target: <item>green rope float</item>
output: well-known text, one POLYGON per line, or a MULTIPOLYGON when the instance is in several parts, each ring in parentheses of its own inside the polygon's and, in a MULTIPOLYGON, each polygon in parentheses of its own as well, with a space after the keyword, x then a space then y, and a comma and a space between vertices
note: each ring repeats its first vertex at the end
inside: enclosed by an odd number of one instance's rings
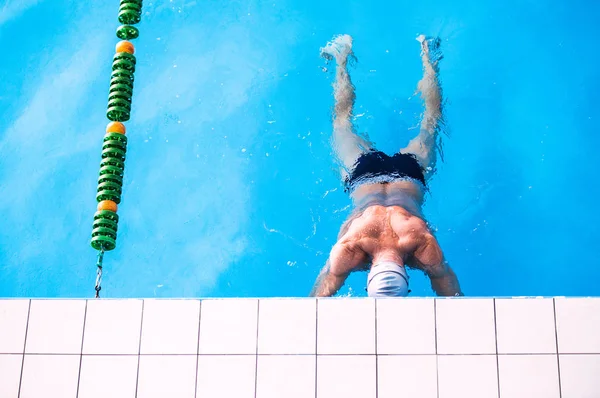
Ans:
POLYGON ((131 25, 139 23, 141 19, 142 0, 121 0, 118 18, 120 23, 131 25))
POLYGON ((134 77, 136 62, 133 43, 127 41, 139 37, 139 30, 131 25, 139 23, 141 19, 142 0, 120 0, 118 19, 122 25, 117 28, 116 35, 122 41, 117 44, 113 59, 106 116, 111 121, 107 126, 103 141, 100 167, 96 197, 98 203, 97 210, 94 215, 91 238, 91 246, 98 251, 96 284, 95 289, 98 298, 101 286, 104 252, 116 249, 116 243, 119 217, 117 213, 117 205, 121 202, 127 145, 126 129, 122 122, 130 120, 134 77))
POLYGON ((127 40, 136 39, 139 35, 139 30, 133 26, 129 25, 122 25, 117 28, 117 29, 116 33, 117 37, 123 40, 127 40))
POLYGON ((117 230, 117 226, 119 218, 115 211, 101 210, 95 213, 92 234, 92 239, 91 243, 93 248, 97 250, 103 250, 108 251, 113 250, 116 246, 117 230))
POLYGON ((130 117, 132 96, 133 92, 133 76, 135 69, 136 59, 134 55, 127 52, 118 52, 114 57, 112 68, 113 72, 111 76, 111 83, 109 93, 109 99, 108 103, 107 116, 109 120, 123 122, 128 121, 130 117))
POLYGON ((123 134, 110 132, 105 134, 102 152, 102 161, 99 175, 97 193, 96 198, 98 202, 109 200, 119 204, 121 200, 122 186, 127 139, 123 134))

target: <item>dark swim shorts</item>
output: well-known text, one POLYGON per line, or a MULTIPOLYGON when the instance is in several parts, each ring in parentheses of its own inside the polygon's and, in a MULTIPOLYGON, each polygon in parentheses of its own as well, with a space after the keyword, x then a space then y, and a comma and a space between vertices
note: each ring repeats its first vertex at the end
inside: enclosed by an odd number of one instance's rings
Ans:
POLYGON ((358 158, 353 171, 344 181, 345 189, 346 192, 351 192, 357 187, 364 183, 370 182, 387 183, 396 179, 408 178, 416 180, 420 182, 425 186, 425 182, 424 171, 417 159, 413 154, 407 154, 397 153, 390 157, 386 154, 380 151, 373 150, 364 153, 358 158))

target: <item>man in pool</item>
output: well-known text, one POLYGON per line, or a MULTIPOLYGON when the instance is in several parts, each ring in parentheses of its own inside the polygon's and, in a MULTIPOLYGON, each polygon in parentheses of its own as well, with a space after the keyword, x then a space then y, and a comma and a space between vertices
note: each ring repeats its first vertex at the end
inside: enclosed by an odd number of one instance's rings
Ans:
POLYGON ((438 243, 423 217, 421 207, 424 201, 425 187, 435 168, 437 136, 442 115, 442 95, 438 79, 439 39, 428 39, 421 35, 417 39, 421 44, 421 56, 425 75, 417 86, 426 104, 418 136, 411 140, 406 148, 391 156, 374 149, 370 142, 356 134, 352 121, 355 93, 347 69, 347 62, 352 53, 352 38, 348 35, 341 35, 321 49, 323 57, 336 61, 336 80, 334 84, 335 104, 333 126, 333 141, 336 154, 344 166, 341 171, 346 189, 350 194, 355 209, 340 229, 337 243, 333 246, 327 263, 319 275, 310 296, 331 296, 337 293, 351 272, 368 270, 367 291, 370 297, 405 296, 409 293, 406 266, 424 271, 430 279, 433 290, 440 296, 463 296, 456 276, 446 261, 438 243))

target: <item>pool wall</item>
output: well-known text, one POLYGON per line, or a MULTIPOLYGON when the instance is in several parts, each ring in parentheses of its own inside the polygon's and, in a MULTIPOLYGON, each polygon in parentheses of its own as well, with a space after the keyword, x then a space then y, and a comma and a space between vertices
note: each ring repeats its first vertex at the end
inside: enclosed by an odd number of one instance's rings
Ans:
POLYGON ((212 398, 386 398, 399 397, 422 398, 492 398, 590 398, 600 396, 600 298, 451 298, 371 299, 367 298, 265 299, 100 300, 0 299, 0 398, 58 397, 63 398, 205 397, 212 398))

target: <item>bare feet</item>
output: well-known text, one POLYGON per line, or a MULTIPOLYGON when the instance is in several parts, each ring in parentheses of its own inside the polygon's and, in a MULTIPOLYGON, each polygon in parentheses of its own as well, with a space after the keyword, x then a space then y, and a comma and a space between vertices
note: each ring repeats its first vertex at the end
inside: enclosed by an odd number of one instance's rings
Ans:
POLYGON ((439 62, 443 57, 443 56, 440 50, 441 44, 441 39, 438 37, 427 37, 424 35, 420 35, 415 39, 421 43, 421 49, 422 53, 423 61, 431 65, 436 70, 439 62))
POLYGON ((329 60, 335 59, 338 64, 343 63, 347 61, 348 57, 352 55, 352 38, 349 34, 345 34, 334 37, 332 41, 328 42, 326 46, 321 48, 321 56, 326 59, 329 60))

